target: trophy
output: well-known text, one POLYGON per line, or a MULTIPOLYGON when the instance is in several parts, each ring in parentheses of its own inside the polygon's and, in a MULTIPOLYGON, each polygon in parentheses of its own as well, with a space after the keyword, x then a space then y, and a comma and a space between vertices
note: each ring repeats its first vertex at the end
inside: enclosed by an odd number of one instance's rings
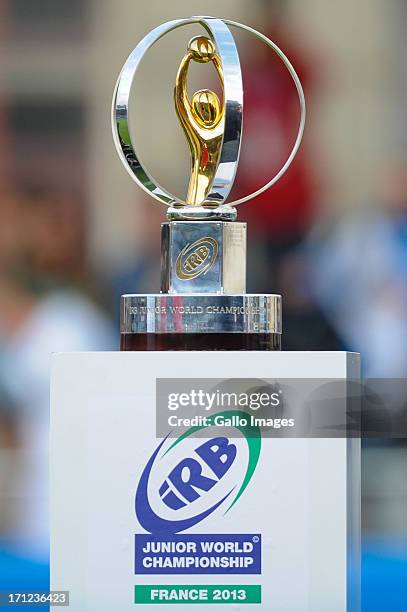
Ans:
POLYGON ((305 119, 305 102, 301 83, 291 63, 275 43, 250 27, 228 20, 209 17, 193 17, 171 21, 154 28, 132 51, 119 75, 113 99, 112 116, 113 136, 118 153, 127 171, 137 184, 152 197, 168 206, 167 219, 161 230, 161 293, 149 295, 132 294, 121 297, 121 350, 279 350, 281 346, 282 323, 281 296, 272 294, 246 294, 246 223, 236 221, 236 206, 260 194, 270 187, 285 173, 295 156, 302 138, 305 119), (243 85, 238 51, 230 27, 246 30, 271 47, 286 66, 295 84, 300 102, 300 118, 297 136, 289 157, 276 175, 254 193, 231 202, 227 199, 233 185, 238 165, 243 123, 243 85), (188 24, 200 24, 205 32, 189 41, 175 77, 174 98, 175 110, 189 147, 191 164, 188 191, 183 202, 158 184, 143 165, 130 134, 129 115, 129 97, 135 75, 144 54, 165 34, 188 24), (193 64, 212 63, 222 88, 222 101, 211 89, 201 89, 189 97, 187 87, 189 68, 193 64))

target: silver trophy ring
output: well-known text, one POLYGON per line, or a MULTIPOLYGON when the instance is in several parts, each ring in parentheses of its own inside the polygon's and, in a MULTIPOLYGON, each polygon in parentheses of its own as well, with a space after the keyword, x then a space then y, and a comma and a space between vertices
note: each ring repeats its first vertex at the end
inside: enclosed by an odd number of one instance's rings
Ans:
POLYGON ((300 104, 300 118, 297 136, 292 149, 285 163, 273 178, 255 192, 227 204, 228 208, 236 206, 261 194, 277 182, 289 168, 299 148, 304 130, 306 113, 305 98, 300 80, 291 63, 279 47, 267 37, 250 27, 227 19, 215 19, 211 17, 193 17, 171 21, 159 26, 145 36, 132 52, 125 63, 117 81, 112 106, 112 125, 114 141, 120 158, 129 174, 142 189, 158 200, 170 206, 185 203, 160 186, 144 167, 131 140, 129 128, 129 99, 131 87, 140 62, 146 51, 164 35, 184 25, 199 23, 212 35, 220 55, 225 76, 224 83, 224 95, 226 108, 225 125, 225 135, 218 169, 208 199, 221 206, 225 201, 234 182, 239 156, 242 124, 243 92, 239 58, 233 38, 227 26, 232 26, 251 33, 266 44, 277 54, 288 70, 296 87, 300 104))
POLYGON ((158 200, 168 205, 178 204, 182 201, 164 189, 146 170, 131 140, 129 125, 129 97, 132 84, 141 60, 147 50, 166 34, 184 25, 199 23, 206 29, 213 38, 221 59, 224 77, 225 123, 225 132, 219 164, 207 199, 221 205, 225 200, 231 189, 236 173, 240 149, 242 125, 243 89, 239 58, 233 36, 223 20, 207 17, 192 17, 170 21, 159 26, 146 35, 129 56, 119 76, 113 97, 112 112, 112 121, 113 137, 119 156, 133 180, 145 191, 158 200))

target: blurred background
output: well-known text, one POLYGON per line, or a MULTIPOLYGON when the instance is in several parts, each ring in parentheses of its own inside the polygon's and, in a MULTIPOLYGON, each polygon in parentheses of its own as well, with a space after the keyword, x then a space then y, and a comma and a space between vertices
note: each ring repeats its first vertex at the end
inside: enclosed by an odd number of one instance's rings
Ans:
MULTIPOLYGON (((118 307, 120 293, 157 292, 159 287, 159 224, 166 214, 161 206, 147 199, 124 171, 114 149, 110 127, 110 104, 116 78, 129 52, 148 31, 167 19, 194 14, 211 14, 243 22, 266 33, 286 52, 302 79, 309 110, 304 145, 290 170, 277 186, 239 211, 240 219, 249 221, 248 291, 282 293, 284 302, 284 350, 360 350, 366 377, 407 377, 407 124, 404 117, 407 100, 407 4, 402 0, 343 0, 339 4, 322 0, 181 0, 141 3, 106 0, 0 0, 0 388, 0 590, 48 589, 48 382, 50 353, 68 350, 116 350, 118 346, 118 307)), ((363 445, 363 612, 407 610, 407 444, 376 440, 363 445)), ((284 161, 295 138, 298 116, 296 93, 290 78, 271 52, 241 32, 237 37, 243 68, 245 92, 245 134, 235 196, 258 188, 284 161)), ((160 42, 146 59, 136 83, 134 105, 135 129, 143 159, 165 186, 182 196, 188 180, 188 150, 173 109, 172 90, 177 68, 193 29, 187 28, 160 42)), ((203 75, 193 74, 195 84, 203 75)))

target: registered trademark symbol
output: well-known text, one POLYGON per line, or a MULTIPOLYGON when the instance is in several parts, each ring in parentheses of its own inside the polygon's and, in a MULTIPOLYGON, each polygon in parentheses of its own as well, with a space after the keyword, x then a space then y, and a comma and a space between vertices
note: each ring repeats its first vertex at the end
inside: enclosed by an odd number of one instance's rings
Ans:
POLYGON ((260 539, 259 538, 258 536, 253 536, 252 540, 254 544, 255 543, 258 543, 260 539))

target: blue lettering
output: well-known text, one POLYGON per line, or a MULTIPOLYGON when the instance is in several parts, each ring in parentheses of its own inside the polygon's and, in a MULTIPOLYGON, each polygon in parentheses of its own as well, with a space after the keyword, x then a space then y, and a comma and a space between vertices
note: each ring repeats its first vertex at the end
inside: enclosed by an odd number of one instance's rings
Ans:
POLYGON ((229 469, 236 457, 237 452, 236 445, 232 443, 230 443, 226 437, 219 437, 208 441, 195 450, 196 452, 212 470, 219 480, 221 479, 229 469))
MULTIPOLYGON (((208 491, 215 485, 217 481, 202 475, 202 467, 200 463, 194 459, 190 458, 186 458, 175 467, 168 476, 168 480, 184 499, 190 502, 194 501, 200 497, 196 489, 208 491)), ((168 506, 174 509, 178 509, 186 504, 177 498, 173 492, 169 492, 163 500, 168 506)), ((162 485, 160 492, 163 488, 162 485)))
POLYGON ((224 476, 231 466, 235 459, 237 452, 235 444, 229 442, 226 437, 218 437, 206 442, 197 448, 195 452, 200 457, 216 476, 217 480, 203 475, 202 472, 202 465, 195 459, 191 458, 187 458, 181 461, 170 473, 159 489, 159 493, 162 500, 168 507, 174 510, 179 510, 200 497, 199 491, 208 491, 224 476))

